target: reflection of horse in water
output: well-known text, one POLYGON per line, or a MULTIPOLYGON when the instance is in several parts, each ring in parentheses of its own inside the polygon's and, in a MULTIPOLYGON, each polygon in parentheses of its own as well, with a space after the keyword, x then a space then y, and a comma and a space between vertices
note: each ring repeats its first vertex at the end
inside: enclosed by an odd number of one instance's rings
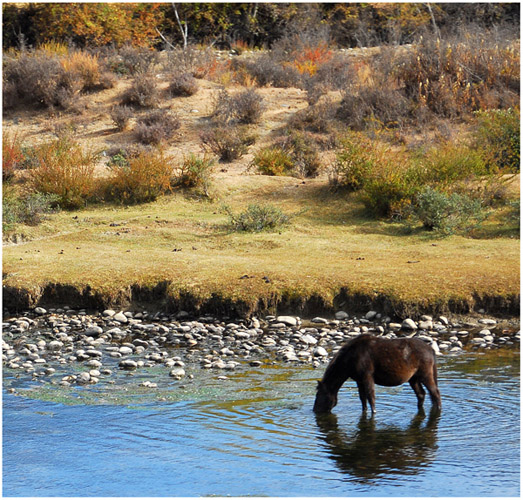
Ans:
POLYGON ((422 411, 417 414, 406 429, 402 429, 395 426, 388 426, 378 429, 374 418, 368 419, 364 414, 360 418, 357 429, 354 433, 350 434, 339 429, 336 415, 332 414, 317 415, 316 420, 330 455, 341 471, 347 473, 364 482, 391 473, 395 474, 414 475, 429 464, 434 457, 437 446, 437 427, 440 416, 439 412, 433 409, 425 426, 421 426, 425 416, 422 411))
POLYGON ((434 350, 422 340, 410 338, 386 339, 369 335, 361 335, 347 343, 342 347, 328 365, 322 380, 318 382, 317 394, 313 408, 316 413, 328 413, 337 403, 337 394, 342 385, 349 377, 356 381, 364 413, 366 409, 368 400, 373 414, 375 410, 375 384, 386 386, 398 386, 408 381, 417 396, 419 410, 423 407, 425 393, 422 384, 428 389, 433 404, 437 409, 441 409, 441 399, 437 384, 437 368, 434 350))

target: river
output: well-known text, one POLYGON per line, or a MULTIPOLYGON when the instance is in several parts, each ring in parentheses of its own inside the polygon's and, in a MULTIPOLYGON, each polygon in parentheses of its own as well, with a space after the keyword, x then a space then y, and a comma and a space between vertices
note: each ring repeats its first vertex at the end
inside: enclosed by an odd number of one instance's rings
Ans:
POLYGON ((240 369, 223 381, 208 371, 198 373, 194 380, 177 386, 172 382, 159 380, 158 389, 136 388, 136 375, 129 375, 129 385, 62 388, 36 382, 4 370, 3 414, 3 496, 12 496, 304 496, 520 496, 520 372, 519 351, 504 349, 438 356, 439 378, 443 409, 440 415, 430 413, 430 400, 425 401, 426 415, 417 413, 415 396, 409 386, 377 389, 377 416, 362 418, 355 382, 347 382, 340 392, 338 405, 331 416, 317 418, 312 411, 316 378, 321 378, 325 366, 317 368, 278 364, 240 369), (27 389, 11 395, 6 388, 27 389))

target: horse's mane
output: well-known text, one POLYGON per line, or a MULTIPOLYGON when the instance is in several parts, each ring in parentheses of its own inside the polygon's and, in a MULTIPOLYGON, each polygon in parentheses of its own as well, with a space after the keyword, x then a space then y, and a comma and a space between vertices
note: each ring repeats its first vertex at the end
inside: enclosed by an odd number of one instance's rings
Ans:
POLYGON ((347 350, 349 350, 360 337, 356 337, 348 342, 339 349, 338 351, 329 363, 325 371, 322 381, 324 382, 329 380, 337 375, 337 371, 339 359, 345 356, 347 350))

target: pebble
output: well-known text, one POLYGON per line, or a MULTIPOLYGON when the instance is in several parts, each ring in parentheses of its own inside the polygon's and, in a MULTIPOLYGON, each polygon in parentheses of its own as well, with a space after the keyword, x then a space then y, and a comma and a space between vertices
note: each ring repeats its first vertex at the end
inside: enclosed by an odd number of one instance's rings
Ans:
MULTIPOLYGON (((249 321, 225 321, 209 316, 191 320, 188 314, 162 314, 118 312, 108 309, 96 315, 64 308, 61 312, 56 310, 38 314, 36 309, 24 316, 4 320, 2 351, 4 366, 9 369, 32 374, 33 379, 44 383, 46 377, 58 379, 63 386, 78 384, 117 383, 120 372, 112 378, 114 368, 141 372, 141 367, 153 367, 176 379, 191 379, 193 374, 186 375, 187 367, 196 362, 203 369, 232 371, 246 367, 257 368, 277 362, 304 364, 317 368, 325 365, 343 344, 352 338, 366 332, 388 338, 406 336, 420 338, 429 344, 438 355, 458 355, 464 348, 489 349, 502 345, 509 346, 519 341, 519 334, 510 330, 498 331, 496 320, 456 323, 450 324, 446 317, 440 316, 435 320, 429 315, 420 316, 418 324, 409 317, 401 323, 392 323, 390 318, 373 311, 351 319, 346 311, 337 311, 335 319, 318 316, 303 325, 299 317, 290 315, 268 316, 262 321, 255 318, 249 321), (75 370, 77 375, 67 374, 66 370, 75 370)), ((139 383, 143 387, 153 387, 152 383, 139 383)))

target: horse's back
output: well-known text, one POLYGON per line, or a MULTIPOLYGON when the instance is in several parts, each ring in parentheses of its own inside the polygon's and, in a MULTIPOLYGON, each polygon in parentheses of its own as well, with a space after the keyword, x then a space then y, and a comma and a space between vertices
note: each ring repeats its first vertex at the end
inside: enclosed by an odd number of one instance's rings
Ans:
POLYGON ((406 382, 416 375, 427 370, 432 370, 435 362, 434 351, 423 340, 409 338, 387 339, 376 337, 372 340, 368 340, 371 351, 372 367, 374 380, 378 385, 391 386, 395 386, 400 385, 406 382))

